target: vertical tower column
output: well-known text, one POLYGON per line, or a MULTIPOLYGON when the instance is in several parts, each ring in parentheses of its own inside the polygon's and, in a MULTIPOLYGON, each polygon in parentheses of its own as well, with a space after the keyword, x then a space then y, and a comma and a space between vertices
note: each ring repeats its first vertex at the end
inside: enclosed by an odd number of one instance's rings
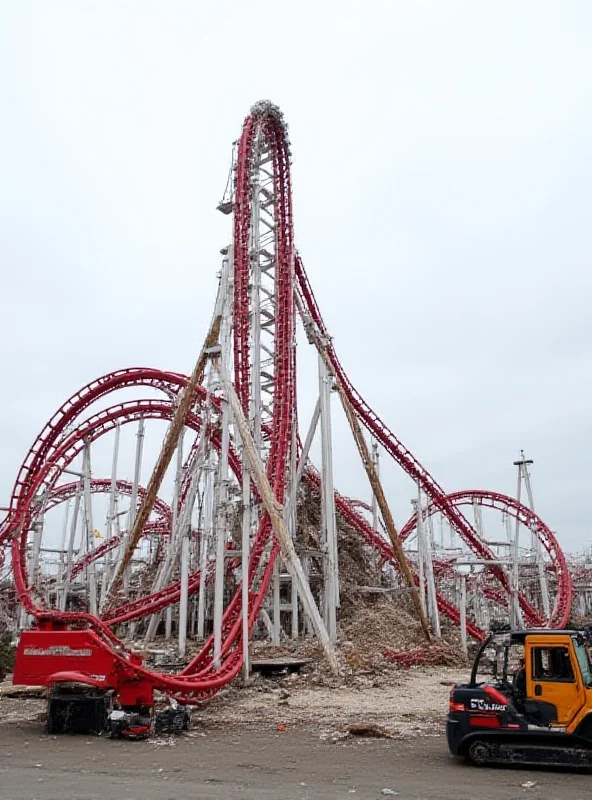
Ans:
MULTIPOLYGON (((83 464, 84 508, 86 539, 87 552, 90 554, 94 548, 94 532, 92 512, 91 477, 90 441, 85 441, 83 453, 83 464)), ((96 563, 92 560, 87 566, 89 598, 89 612, 96 616, 98 612, 97 601, 96 570, 96 563)))
MULTIPOLYGON (((547 619, 549 619, 551 611, 547 579, 546 576, 542 545, 537 535, 535 530, 531 530, 531 545, 534 555, 537 567, 541 597, 544 612, 547 619)), ((528 467, 533 464, 533 460, 525 458, 524 451, 521 451, 520 459, 514 462, 514 466, 517 466, 519 474, 519 480, 523 480, 525 486, 529 508, 534 514, 535 510, 531 480, 528 467)))
MULTIPOLYGON (((378 443, 372 438, 371 448, 372 460, 376 474, 379 477, 380 476, 379 465, 378 443)), ((378 515, 378 505, 375 493, 372 491, 372 512, 373 528, 377 533, 379 528, 378 515)))
MULTIPOLYGON (((106 523, 106 535, 107 539, 111 539, 114 533, 116 526, 116 518, 117 478, 118 459, 121 429, 118 423, 115 429, 115 436, 112 460, 111 481, 110 485, 109 508, 106 523)), ((110 574, 112 562, 112 552, 108 551, 105 555, 99 605, 101 612, 104 606, 110 581, 110 574)))
POLYGON ((339 576, 334 493, 330 404, 331 394, 331 379, 323 359, 319 354, 319 383, 320 407, 322 461, 322 512, 323 542, 325 549, 325 577, 324 610, 325 623, 331 640, 335 641, 337 634, 336 610, 339 605, 339 576))
MULTIPOLYGON (((441 635, 440 623, 434 572, 433 567, 433 530, 427 512, 428 505, 426 500, 426 523, 422 525, 422 536, 424 545, 425 571, 427 583, 428 609, 434 635, 439 639, 441 635)), ((421 505, 422 501, 421 488, 418 483, 418 500, 419 516, 422 517, 421 505)))

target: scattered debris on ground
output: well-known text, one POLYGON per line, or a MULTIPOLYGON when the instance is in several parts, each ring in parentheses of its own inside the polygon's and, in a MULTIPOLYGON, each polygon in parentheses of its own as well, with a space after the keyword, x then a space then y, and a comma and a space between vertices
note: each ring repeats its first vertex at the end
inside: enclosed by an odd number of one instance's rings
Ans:
POLYGON ((45 698, 47 694, 47 691, 46 687, 40 686, 25 686, 13 685, 11 682, 7 681, 0 684, 0 698, 19 698, 23 699, 40 698, 45 698))
POLYGON ((436 667, 439 666, 454 666, 459 665, 463 661, 457 649, 444 642, 435 642, 420 648, 409 650, 385 650, 384 655, 400 666, 406 668, 414 666, 424 665, 436 667))
POLYGON ((381 738, 390 739, 395 738, 395 735, 389 730, 381 726, 371 723, 354 723, 344 726, 343 730, 349 735, 366 738, 381 738))

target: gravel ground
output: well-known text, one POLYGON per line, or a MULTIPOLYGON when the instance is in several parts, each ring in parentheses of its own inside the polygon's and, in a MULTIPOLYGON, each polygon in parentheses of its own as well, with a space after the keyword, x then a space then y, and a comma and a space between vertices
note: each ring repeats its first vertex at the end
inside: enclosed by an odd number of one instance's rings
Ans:
POLYGON ((0 696, 0 799, 12 800, 164 800, 243 798, 253 800, 272 798, 309 800, 347 797, 458 800, 554 800, 568 795, 571 800, 587 800, 592 794, 592 775, 579 773, 475 768, 450 758, 442 733, 450 683, 465 677, 463 669, 421 669, 391 672, 386 676, 356 675, 331 687, 323 676, 312 675, 271 680, 256 678, 248 688, 235 687, 222 692, 208 705, 194 711, 191 730, 180 736, 155 737, 143 742, 113 741, 103 737, 49 736, 44 733, 44 700, 0 696), (388 738, 362 738, 345 734, 349 723, 377 725, 388 738))
POLYGON ((354 739, 336 742, 320 739, 318 731, 299 725, 280 733, 272 726, 213 728, 174 738, 155 739, 137 743, 79 736, 45 736, 39 723, 29 722, 18 725, 0 725, 0 796, 6 800, 190 800, 227 800, 335 800, 339 798, 375 798, 397 797, 407 800, 552 800, 568 797, 572 800, 589 800, 592 776, 586 774, 497 769, 481 770, 455 761, 448 754, 444 738, 354 739))
POLYGON ((258 723, 292 725, 309 725, 325 730, 338 729, 346 723, 373 723, 385 727, 395 735, 435 735, 441 733, 444 718, 447 711, 449 688, 452 683, 463 679, 463 672, 457 669, 435 668, 390 672, 388 676, 356 675, 348 683, 338 682, 334 685, 315 685, 309 676, 290 675, 278 680, 257 679, 248 688, 232 688, 220 693, 207 707, 194 711, 193 720, 196 725, 240 725, 258 723))

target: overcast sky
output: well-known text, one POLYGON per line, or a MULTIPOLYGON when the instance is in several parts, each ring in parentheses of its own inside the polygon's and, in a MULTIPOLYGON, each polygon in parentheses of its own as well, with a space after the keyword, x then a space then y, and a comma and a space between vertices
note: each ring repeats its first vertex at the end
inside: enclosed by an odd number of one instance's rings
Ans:
MULTIPOLYGON (((2 381, 0 399, 0 506, 7 502, 16 471, 34 437, 64 399, 93 378, 119 367, 145 365, 190 372, 211 316, 221 249, 229 240, 228 220, 214 210, 226 183, 232 144, 252 103, 271 98, 286 112, 292 142, 296 240, 341 360, 361 393, 447 490, 479 487, 515 493, 514 460, 522 447, 532 459, 536 507, 570 551, 590 544, 592 339, 591 278, 592 5, 587 0, 488 2, 442 0, 235 2, 2 0, 0 7, 0 352, 2 381)), ((369 497, 340 409, 335 404, 336 483, 346 494, 369 497)), ((384 476, 397 521, 407 518, 413 489, 385 464, 384 476)), ((304 358, 299 385, 303 421, 312 409, 316 380, 315 360, 304 358)))

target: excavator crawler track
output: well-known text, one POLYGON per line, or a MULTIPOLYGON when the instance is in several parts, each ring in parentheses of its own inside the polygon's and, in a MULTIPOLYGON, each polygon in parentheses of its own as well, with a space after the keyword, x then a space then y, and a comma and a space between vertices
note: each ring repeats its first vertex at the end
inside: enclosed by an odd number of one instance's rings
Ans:
POLYGON ((498 764, 503 765, 515 765, 592 768, 592 749, 581 747, 536 744, 527 742, 498 741, 484 736, 472 741, 467 750, 467 756, 472 763, 481 766, 498 764))

